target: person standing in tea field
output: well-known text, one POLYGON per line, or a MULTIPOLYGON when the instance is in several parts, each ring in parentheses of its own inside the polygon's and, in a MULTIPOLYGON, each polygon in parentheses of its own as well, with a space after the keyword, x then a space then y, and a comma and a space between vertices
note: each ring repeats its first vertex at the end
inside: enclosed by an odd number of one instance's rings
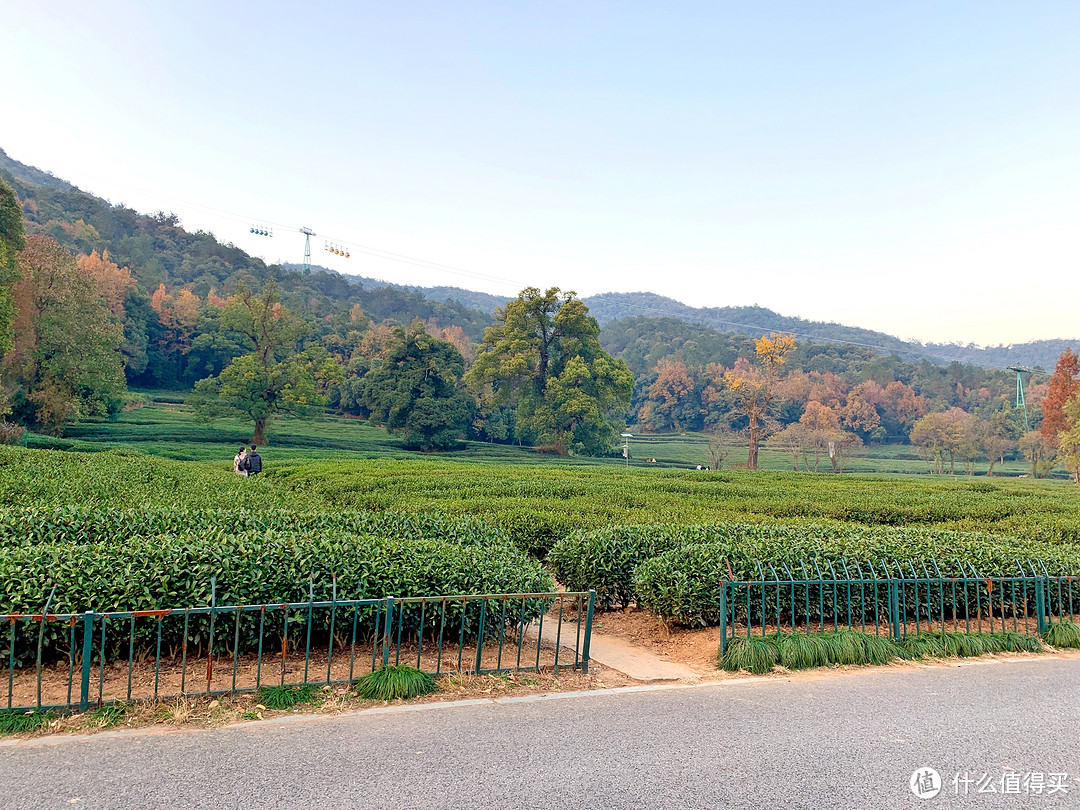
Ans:
POLYGON ((252 444, 248 453, 246 454, 243 465, 247 475, 252 476, 259 474, 262 470, 262 461, 261 456, 257 451, 256 445, 252 444))
POLYGON ((241 447, 234 458, 234 463, 233 467, 234 473, 245 476, 249 475, 245 466, 246 460, 246 447, 241 447))

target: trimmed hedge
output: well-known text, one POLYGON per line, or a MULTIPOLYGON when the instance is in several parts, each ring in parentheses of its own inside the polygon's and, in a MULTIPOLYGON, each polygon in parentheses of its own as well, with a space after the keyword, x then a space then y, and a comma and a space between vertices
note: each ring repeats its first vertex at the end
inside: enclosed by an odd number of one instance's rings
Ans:
MULTIPOLYGON (((732 574, 736 580, 760 578, 759 564, 766 569, 771 565, 781 572, 783 564, 789 566, 797 578, 802 576, 801 562, 818 565, 826 576, 831 576, 830 562, 838 577, 842 577, 841 561, 873 564, 880 573, 881 560, 926 561, 936 559, 944 576, 965 575, 958 561, 972 565, 981 576, 1017 576, 1017 561, 1040 561, 1052 575, 1069 575, 1080 571, 1080 548, 981 534, 926 530, 851 529, 810 532, 804 527, 755 528, 734 537, 730 534, 709 543, 685 543, 639 564, 634 573, 634 587, 641 603, 675 624, 703 626, 720 622, 719 597, 722 582, 732 574)), ((817 571, 811 567, 809 576, 816 577, 817 571)))
POLYGON ((277 532, 236 534, 223 531, 215 534, 143 536, 119 541, 80 544, 54 543, 0 550, 0 612, 39 611, 52 586, 57 586, 51 612, 70 612, 168 608, 210 604, 212 577, 216 577, 218 605, 307 601, 310 577, 314 582, 316 600, 331 598, 332 576, 337 575, 339 599, 424 595, 548 591, 554 584, 541 565, 510 545, 465 544, 442 539, 379 537, 372 535, 335 536, 331 533, 306 535, 277 532))
POLYGON ((799 575, 798 563, 817 564, 827 573, 829 561, 837 563, 836 574, 841 575, 840 560, 879 563, 883 560, 937 560, 944 574, 961 573, 957 560, 973 566, 981 575, 997 576, 1018 574, 1016 561, 1042 560, 1051 574, 1075 574, 1080 571, 1080 546, 989 535, 921 528, 907 529, 829 525, 722 524, 687 526, 634 526, 579 533, 557 544, 547 559, 557 579, 573 590, 595 589, 601 610, 638 601, 678 624, 705 625, 717 622, 719 583, 730 575, 737 579, 759 577, 758 563, 781 570, 785 563, 799 575))
MULTIPOLYGON (((333 575, 337 575, 338 599, 510 592, 548 592, 555 585, 540 564, 509 544, 461 543, 443 539, 323 534, 303 535, 282 532, 246 533, 221 532, 210 535, 157 535, 83 544, 51 543, 0 549, 0 612, 39 612, 53 585, 57 588, 50 613, 76 613, 90 608, 96 611, 173 608, 211 604, 211 578, 215 576, 217 605, 303 602, 309 598, 309 582, 313 582, 315 601, 331 599, 333 575)), ((49 625, 49 647, 66 652, 67 629, 49 625)), ((255 613, 243 621, 242 646, 253 644, 255 613)), ((178 643, 180 624, 166 626, 165 644, 178 643)), ((420 617, 410 612, 403 617, 403 632, 412 633, 420 617)), ((32 645, 17 644, 17 657, 29 656, 32 645)), ((536 618, 540 604, 528 606, 527 618, 536 618)), ((192 626, 194 640, 205 628, 192 626)))
POLYGON ((718 524, 714 526, 635 525, 574 534, 556 543, 548 554, 547 562, 557 580, 570 590, 596 590, 596 607, 605 611, 615 606, 625 607, 637 599, 633 579, 635 570, 642 562, 681 545, 714 539, 720 531, 735 537, 743 527, 732 524, 718 524))
POLYGON ((299 512, 282 510, 145 508, 141 509, 95 508, 54 506, 0 508, 0 547, 46 543, 68 543, 87 544, 123 540, 133 537, 166 534, 213 534, 275 531, 300 534, 338 534, 441 539, 468 545, 510 544, 505 532, 477 518, 419 513, 343 511, 299 512))

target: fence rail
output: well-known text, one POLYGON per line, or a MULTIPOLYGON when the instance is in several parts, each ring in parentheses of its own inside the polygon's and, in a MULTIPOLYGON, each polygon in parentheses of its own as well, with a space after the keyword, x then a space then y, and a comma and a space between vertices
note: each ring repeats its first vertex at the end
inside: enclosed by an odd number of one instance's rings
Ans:
POLYGON ((920 574, 914 563, 842 564, 839 576, 831 564, 826 572, 816 565, 798 565, 799 577, 784 565, 781 572, 770 566, 768 574, 759 566, 759 579, 723 581, 718 595, 721 632, 721 653, 726 652, 730 637, 760 635, 782 630, 811 633, 850 628, 903 640, 910 635, 936 631, 990 632, 1007 630, 1043 635, 1052 621, 1075 621, 1080 602, 1080 576, 1055 576, 1017 563, 1017 576, 982 576, 969 564, 956 563, 960 576, 945 575, 933 560, 933 572, 922 562, 920 574))
POLYGON ((348 685, 381 666, 408 664, 438 676, 451 673, 474 674, 570 669, 587 673, 595 592, 508 593, 337 600, 335 587, 332 600, 240 605, 210 605, 170 609, 67 613, 50 613, 51 593, 41 613, 0 613, 0 648, 7 665, 6 697, 0 710, 85 710, 115 702, 248 692, 267 686, 348 685), (567 638, 563 623, 575 623, 574 638, 567 638))

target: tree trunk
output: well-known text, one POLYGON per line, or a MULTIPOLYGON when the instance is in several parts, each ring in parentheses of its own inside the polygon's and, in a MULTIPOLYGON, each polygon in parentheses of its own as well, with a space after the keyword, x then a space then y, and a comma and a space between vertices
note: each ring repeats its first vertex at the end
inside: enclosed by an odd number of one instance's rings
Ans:
POLYGON ((758 469, 758 443, 759 439, 756 431, 752 425, 749 434, 749 439, 748 460, 747 465, 748 469, 754 470, 758 469))
POLYGON ((252 440, 252 443, 256 445, 264 445, 266 442, 266 436, 265 431, 267 420, 255 420, 255 428, 252 440))

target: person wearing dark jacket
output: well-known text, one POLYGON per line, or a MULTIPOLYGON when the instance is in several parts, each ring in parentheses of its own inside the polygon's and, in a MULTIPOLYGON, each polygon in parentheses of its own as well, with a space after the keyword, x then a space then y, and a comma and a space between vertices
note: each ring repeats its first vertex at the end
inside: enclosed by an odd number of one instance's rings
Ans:
POLYGON ((256 445, 252 444, 244 460, 244 468, 249 475, 253 476, 262 472, 262 460, 260 455, 257 451, 256 445))

